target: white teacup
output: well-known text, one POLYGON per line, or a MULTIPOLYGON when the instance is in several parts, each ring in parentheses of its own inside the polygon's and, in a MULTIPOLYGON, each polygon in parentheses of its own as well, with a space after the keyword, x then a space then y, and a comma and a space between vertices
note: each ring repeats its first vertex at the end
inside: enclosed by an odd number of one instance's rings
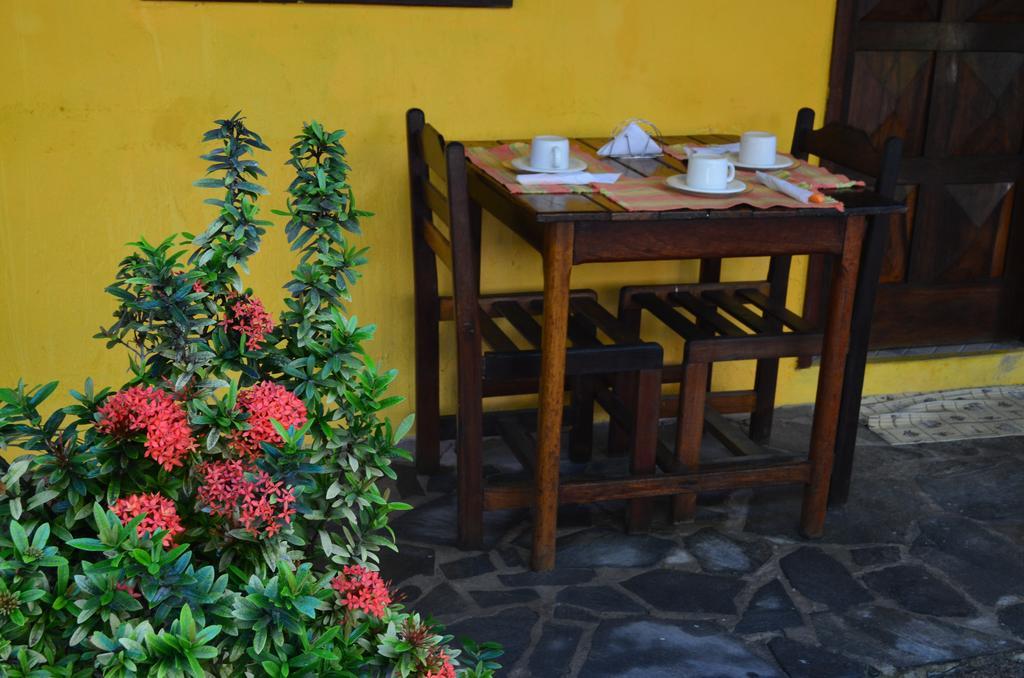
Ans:
POLYGON ((686 184, 691 188, 698 190, 724 190, 735 177, 735 167, 724 154, 698 154, 689 156, 686 178, 686 184))
POLYGON ((775 164, 776 158, 777 141, 776 136, 768 132, 754 131, 749 131, 742 134, 740 142, 739 161, 745 165, 768 166, 775 164))
POLYGON ((530 164, 532 168, 539 170, 566 170, 569 166, 569 142, 567 137, 551 135, 541 135, 533 138, 530 153, 530 164))

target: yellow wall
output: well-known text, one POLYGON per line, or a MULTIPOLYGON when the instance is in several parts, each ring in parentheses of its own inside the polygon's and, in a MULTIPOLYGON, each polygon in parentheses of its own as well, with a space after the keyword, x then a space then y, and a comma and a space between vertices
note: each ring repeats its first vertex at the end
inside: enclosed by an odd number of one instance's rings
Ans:
MULTIPOLYGON (((774 130, 787 147, 794 113, 802 105, 824 108, 834 3, 830 0, 737 1, 657 0, 516 0, 512 10, 98 0, 4 0, 0 5, 0 305, 0 385, 22 378, 34 383, 58 377, 71 388, 92 374, 99 384, 122 384, 126 358, 90 338, 98 324, 107 322, 113 305, 102 291, 131 238, 159 239, 172 231, 200 229, 212 217, 203 192, 190 186, 205 168, 198 139, 212 119, 241 109, 276 152, 262 157, 273 195, 263 209, 280 206, 289 176, 282 164, 289 140, 303 120, 315 117, 328 125, 347 128, 356 188, 363 206, 378 213, 365 227, 373 261, 357 291, 356 313, 381 329, 370 350, 402 373, 397 391, 412 393, 412 332, 403 113, 416 104, 451 138, 518 137, 544 132, 602 136, 629 115, 652 119, 666 132, 774 130)), ((874 392, 1022 381, 1024 365, 1001 356, 872 366, 867 390, 874 392)), ((506 232, 487 224, 485 284, 493 290, 537 286, 539 259, 506 232)), ((622 283, 691 279, 691 263, 581 267, 573 282, 610 291, 622 283)), ((250 282, 267 300, 276 295, 292 264, 279 228, 270 233, 250 282)), ((779 394, 784 403, 809 400, 816 372, 786 369, 779 394)), ((718 372, 722 383, 748 377, 746 365, 718 372)), ((763 268, 759 262, 735 262, 726 272, 736 275, 763 268)), ((793 305, 799 302, 800 285, 794 285, 793 305)))

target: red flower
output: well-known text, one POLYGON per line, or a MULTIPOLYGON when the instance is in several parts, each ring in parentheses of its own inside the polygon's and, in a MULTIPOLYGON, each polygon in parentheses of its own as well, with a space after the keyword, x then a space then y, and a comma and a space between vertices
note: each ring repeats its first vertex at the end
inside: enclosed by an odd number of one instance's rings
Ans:
POLYGON ((295 512, 293 505, 295 501, 293 489, 273 480, 266 472, 259 470, 242 460, 233 460, 207 463, 198 468, 203 480, 197 492, 200 502, 208 507, 212 514, 228 518, 254 536, 273 536, 289 523, 295 512))
POLYGON ((260 454, 260 443, 265 442, 277 445, 284 442, 270 421, 275 420, 286 428, 293 427, 299 428, 306 423, 307 417, 305 406, 301 400, 282 386, 265 381, 238 393, 236 409, 249 413, 248 422, 250 429, 238 433, 233 442, 233 447, 242 455, 255 460, 260 454))
POLYGON ((229 299, 227 312, 222 324, 229 328, 245 334, 247 336, 246 347, 250 350, 256 350, 274 328, 274 320, 266 310, 261 300, 255 296, 233 294, 229 299))
POLYGON ((456 674, 454 668, 451 663, 450 658, 444 649, 437 648, 427 657, 426 670, 422 678, 456 678, 456 674))
POLYGON ((373 617, 380 618, 384 616, 386 607, 391 604, 392 600, 387 585, 377 572, 371 571, 362 566, 352 565, 343 567, 342 573, 336 576, 331 583, 331 587, 337 591, 344 606, 351 610, 360 610, 373 617))
POLYGON ((137 527, 137 532, 141 536, 147 533, 152 534, 159 530, 167 530, 162 540, 165 547, 171 547, 176 536, 184 532, 173 501, 157 493, 150 494, 135 494, 119 499, 111 508, 125 525, 144 512, 146 516, 137 527))
POLYGON ((95 427, 100 431, 123 439, 137 433, 145 433, 145 455, 159 463, 167 472, 182 464, 196 445, 189 426, 186 411, 170 394, 154 387, 135 386, 110 396, 98 410, 101 418, 95 427))

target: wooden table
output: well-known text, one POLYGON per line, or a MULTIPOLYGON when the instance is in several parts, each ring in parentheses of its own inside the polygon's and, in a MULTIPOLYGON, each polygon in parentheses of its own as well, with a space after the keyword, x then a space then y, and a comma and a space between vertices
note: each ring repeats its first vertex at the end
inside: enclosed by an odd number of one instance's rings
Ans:
MULTIPOLYGON (((825 332, 808 461, 776 473, 775 482, 803 482, 815 489, 805 495, 804 535, 819 536, 822 531, 829 486, 854 298, 857 290, 860 255, 869 217, 902 211, 904 206, 862 189, 834 193, 846 205, 845 213, 830 208, 757 210, 744 207, 710 211, 630 212, 600 194, 513 194, 470 163, 468 180, 471 199, 524 239, 543 256, 544 293, 541 373, 534 494, 533 570, 548 570, 554 566, 559 483, 559 454, 563 407, 568 301, 572 266, 584 263, 739 257, 821 253, 857 252, 838 261, 825 332)), ((667 176, 685 171, 682 162, 667 156, 656 159, 616 160, 626 177, 667 176)), ((735 142, 733 136, 664 137, 662 144, 735 142)), ((582 138, 575 141, 595 150, 607 140, 582 138)), ((470 142, 466 147, 504 143, 508 141, 470 142)), ((694 488, 707 490, 698 477, 694 488)))

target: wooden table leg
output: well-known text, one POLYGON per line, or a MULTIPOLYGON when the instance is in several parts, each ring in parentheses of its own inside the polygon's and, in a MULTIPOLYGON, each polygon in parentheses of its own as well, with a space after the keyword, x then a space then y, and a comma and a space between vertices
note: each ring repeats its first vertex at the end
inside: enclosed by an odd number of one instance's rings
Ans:
POLYGON ((850 324, 865 229, 865 219, 861 217, 850 217, 847 222, 843 252, 833 271, 815 404, 809 456, 810 476, 804 494, 801 521, 801 532, 807 537, 819 537, 823 531, 831 472, 833 467, 837 425, 849 339, 850 324))
POLYGON ((835 454, 835 466, 833 470, 829 495, 829 504, 835 506, 844 505, 849 497, 857 433, 860 422, 860 409, 870 337, 872 317, 890 228, 891 220, 888 216, 869 219, 863 257, 861 261, 851 323, 849 347, 844 376, 842 396, 839 413, 835 454))
POLYGON ((534 571, 550 570, 554 567, 559 484, 559 458, 563 407, 569 290, 573 254, 574 226, 570 221, 546 226, 543 248, 544 292, 541 369, 539 399, 533 540, 531 564, 534 571))

